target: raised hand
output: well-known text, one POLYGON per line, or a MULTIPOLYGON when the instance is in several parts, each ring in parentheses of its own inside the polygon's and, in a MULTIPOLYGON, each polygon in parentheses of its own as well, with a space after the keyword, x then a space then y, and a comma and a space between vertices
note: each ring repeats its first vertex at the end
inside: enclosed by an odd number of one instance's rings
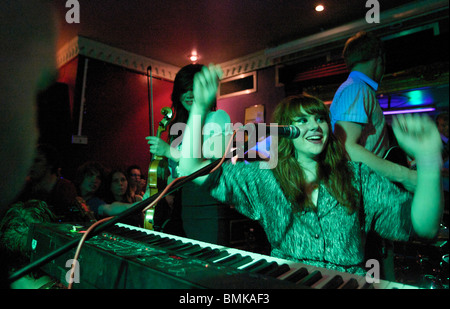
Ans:
POLYGON ((432 155, 440 154, 442 145, 440 135, 434 122, 427 116, 421 116, 418 114, 407 114, 405 115, 399 115, 393 119, 392 127, 400 147, 409 155, 415 158, 420 157, 426 157, 432 155))
POLYGON ((217 65, 211 64, 207 67, 203 67, 201 71, 197 73, 194 77, 193 89, 194 95, 194 105, 202 110, 210 110, 210 108, 216 100, 218 85, 220 79, 223 75, 222 69, 217 65))

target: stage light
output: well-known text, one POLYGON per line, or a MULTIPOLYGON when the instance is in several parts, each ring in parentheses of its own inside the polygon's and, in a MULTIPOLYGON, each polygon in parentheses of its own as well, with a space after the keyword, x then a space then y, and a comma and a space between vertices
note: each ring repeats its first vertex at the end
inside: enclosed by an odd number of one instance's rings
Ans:
POLYGON ((317 12, 322 12, 324 10, 324 6, 320 4, 316 6, 315 9, 317 12))
POLYGON ((193 50, 189 56, 189 60, 193 63, 196 63, 199 59, 199 54, 198 56, 197 51, 193 50))
POLYGON ((435 111, 435 108, 418 108, 414 109, 396 110, 388 111, 384 111, 383 114, 386 115, 404 114, 407 113, 417 113, 430 112, 435 111))

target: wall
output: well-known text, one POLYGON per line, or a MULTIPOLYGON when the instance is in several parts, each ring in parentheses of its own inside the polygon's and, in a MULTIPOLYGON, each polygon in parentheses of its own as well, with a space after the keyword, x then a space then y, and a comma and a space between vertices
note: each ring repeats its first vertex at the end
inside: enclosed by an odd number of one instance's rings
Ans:
MULTIPOLYGON (((68 85, 69 95, 70 110, 73 112, 75 95, 75 91, 77 75, 78 65, 78 56, 67 63, 59 69, 59 75, 57 81, 57 82, 64 83, 68 85)), ((73 120, 73 113, 72 114, 71 116, 73 120)))
POLYGON ((272 114, 276 105, 284 98, 285 94, 284 87, 275 87, 275 74, 276 72, 275 67, 271 67, 263 69, 257 71, 257 91, 253 93, 220 99, 217 103, 217 108, 225 110, 230 115, 231 121, 233 124, 238 122, 244 124, 245 112, 245 108, 262 103, 265 107, 265 122, 270 123, 272 114))
MULTIPOLYGON (((145 176, 150 162, 150 155, 145 137, 150 135, 150 127, 147 77, 139 73, 97 60, 89 59, 86 82, 84 111, 82 120, 81 135, 87 136, 87 144, 72 144, 70 154, 65 161, 65 174, 68 179, 72 178, 77 167, 83 163, 90 160, 100 161, 110 168, 120 167, 124 168, 132 164, 139 164, 145 176)), ((77 74, 74 78, 73 64, 60 70, 61 79, 69 83, 69 89, 73 89, 71 96, 73 134, 77 135, 81 97, 82 81, 85 59, 81 55, 78 60, 77 74)), ((160 111, 162 107, 171 105, 170 97, 173 83, 169 81, 153 78, 151 83, 153 88, 154 124, 156 133, 158 124, 162 117, 160 111)))
MULTIPOLYGON (((88 59, 88 66, 85 93, 85 103, 81 131, 81 135, 87 136, 87 144, 71 144, 69 151, 63 150, 66 154, 63 175, 69 179, 73 178, 77 167, 83 163, 90 160, 100 161, 109 168, 120 167, 125 167, 131 164, 139 164, 145 176, 150 160, 150 155, 145 137, 150 135, 150 128, 147 77, 141 74, 115 65, 92 59, 88 59)), ((231 97, 218 100, 218 108, 226 111, 230 116, 232 123, 244 123, 245 108, 262 103, 265 107, 265 121, 269 124, 274 107, 285 96, 284 87, 275 87, 275 67, 258 70, 257 82, 257 92, 246 95, 231 97)), ((72 135, 77 135, 80 109, 81 95, 85 57, 80 56, 60 68, 59 82, 68 83, 73 131, 72 135)), ((170 97, 173 85, 171 81, 153 78, 154 132, 156 133, 159 121, 163 118, 160 112, 162 107, 171 105, 170 97)))

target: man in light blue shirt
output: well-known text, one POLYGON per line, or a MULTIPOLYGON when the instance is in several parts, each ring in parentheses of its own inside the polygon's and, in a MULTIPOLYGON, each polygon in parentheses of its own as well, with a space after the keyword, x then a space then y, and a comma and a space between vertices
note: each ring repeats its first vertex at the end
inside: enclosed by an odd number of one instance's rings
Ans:
POLYGON ((358 33, 347 41, 344 48, 343 55, 350 73, 349 78, 338 88, 330 108, 333 128, 335 135, 342 141, 351 160, 364 163, 380 174, 395 182, 401 183, 407 189, 413 193, 416 183, 416 172, 404 166, 382 159, 390 145, 388 130, 382 110, 376 97, 376 91, 384 73, 385 67, 385 56, 382 42, 373 35, 362 31, 358 33))
MULTIPOLYGON (((379 174, 385 176, 391 181, 401 183, 409 191, 414 192, 417 180, 417 173, 404 166, 389 161, 383 158, 390 146, 388 130, 382 110, 376 97, 376 92, 385 70, 385 55, 382 42, 372 34, 362 31, 347 40, 343 52, 343 56, 350 73, 348 79, 338 88, 330 107, 333 131, 343 144, 351 160, 364 163, 379 174)), ((395 281, 393 261, 393 253, 391 245, 381 239, 376 235, 368 235, 366 242, 366 258, 376 258, 382 265, 383 277, 388 280, 395 281)))

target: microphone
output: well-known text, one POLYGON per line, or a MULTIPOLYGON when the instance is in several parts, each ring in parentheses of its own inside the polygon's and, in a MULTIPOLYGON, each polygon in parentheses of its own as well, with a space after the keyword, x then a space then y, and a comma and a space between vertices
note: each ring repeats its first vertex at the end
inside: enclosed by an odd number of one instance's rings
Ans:
POLYGON ((250 136, 254 135, 258 135, 258 138, 271 135, 276 135, 290 139, 294 139, 300 137, 300 129, 293 125, 278 125, 274 124, 270 125, 266 125, 265 123, 259 123, 257 124, 253 123, 249 123, 244 126, 239 127, 239 130, 246 130, 250 136))
POLYGON ((274 129, 276 129, 276 131, 275 132, 279 135, 277 136, 284 137, 290 139, 294 139, 299 137, 300 136, 300 132, 299 128, 293 125, 267 125, 266 128, 266 133, 269 134, 274 133, 274 129))

